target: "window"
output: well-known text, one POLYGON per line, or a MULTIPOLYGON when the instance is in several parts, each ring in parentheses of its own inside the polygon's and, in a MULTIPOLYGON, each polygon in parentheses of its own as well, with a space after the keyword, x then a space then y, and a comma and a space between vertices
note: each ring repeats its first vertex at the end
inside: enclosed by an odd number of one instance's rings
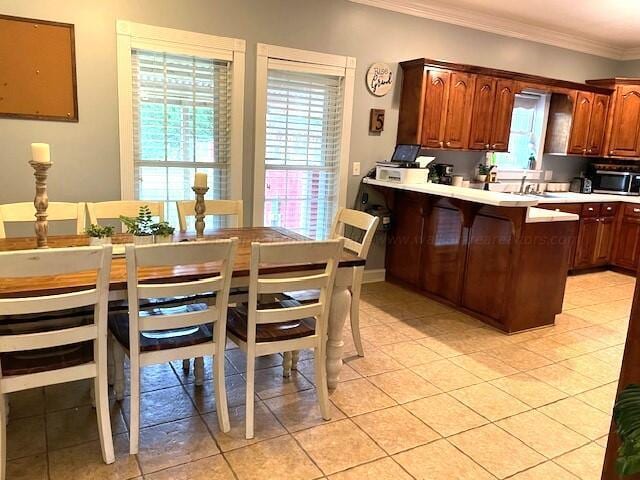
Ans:
POLYGON ((536 159, 536 169, 541 168, 541 161, 544 145, 544 139, 543 132, 546 125, 546 119, 549 104, 547 94, 523 93, 515 96, 509 140, 508 153, 496 153, 498 166, 502 170, 510 170, 529 169, 529 158, 533 154, 536 159))
POLYGON ((283 227, 314 239, 322 239, 328 236, 337 208, 345 203, 348 148, 353 88, 353 63, 346 69, 347 58, 261 45, 259 49, 256 139, 256 203, 254 207, 254 224, 283 227), (319 63, 323 56, 330 64, 319 63), (293 53, 293 59, 282 59, 289 57, 286 53, 293 53))
MULTIPOLYGON (((241 175, 241 144, 236 140, 242 136, 241 127, 236 124, 241 111, 242 82, 238 93, 234 75, 242 76, 243 68, 236 68, 236 61, 243 61, 233 50, 227 51, 214 48, 220 44, 236 44, 232 40, 165 29, 157 29, 162 41, 148 42, 148 33, 155 33, 156 28, 129 24, 129 33, 137 28, 141 38, 131 35, 119 35, 119 47, 121 144, 122 198, 164 201, 167 220, 174 226, 178 224, 175 201, 195 198, 191 188, 196 171, 208 173, 209 190, 205 197, 209 199, 241 198, 241 191, 234 187, 233 178, 241 175), (180 36, 182 43, 171 45, 169 33, 180 36), (195 42, 194 48, 185 47, 184 41, 190 38, 195 42)), ((223 226, 221 218, 207 218, 207 227, 223 226)))

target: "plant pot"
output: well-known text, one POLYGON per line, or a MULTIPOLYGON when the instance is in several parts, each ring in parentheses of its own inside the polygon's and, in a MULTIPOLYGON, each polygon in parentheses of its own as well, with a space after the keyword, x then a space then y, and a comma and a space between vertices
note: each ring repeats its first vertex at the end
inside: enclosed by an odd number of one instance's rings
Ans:
POLYGON ((476 181, 481 182, 486 182, 487 176, 486 174, 479 174, 477 175, 476 176, 476 181))
POLYGON ((173 236, 174 235, 171 234, 167 235, 155 235, 154 238, 154 243, 159 244, 168 243, 172 243, 173 241, 173 236))
POLYGON ((141 236, 134 235, 133 238, 133 243, 136 245, 146 245, 153 244, 155 238, 151 235, 147 235, 141 236))
POLYGON ((98 246, 109 245, 113 242, 112 241, 111 237, 100 237, 102 238, 96 237, 90 237, 89 241, 89 245, 92 246, 98 246))

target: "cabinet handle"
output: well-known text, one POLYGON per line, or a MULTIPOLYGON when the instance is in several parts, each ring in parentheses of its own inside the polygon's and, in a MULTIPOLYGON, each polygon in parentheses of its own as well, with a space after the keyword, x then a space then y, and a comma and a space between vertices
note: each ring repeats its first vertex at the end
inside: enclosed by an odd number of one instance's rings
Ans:
POLYGON ((612 209, 612 207, 607 207, 607 211, 611 211, 612 209))
POLYGON ((583 148, 583 153, 586 153, 587 151, 586 147, 584 150, 583 148))
POLYGON ((610 152, 609 150, 609 155, 613 155, 614 153, 614 152, 612 149, 610 152))
POLYGON ((640 208, 635 208, 633 209, 634 213, 638 213, 640 212, 640 208))
POLYGON ((447 146, 450 146, 451 144, 450 140, 449 142, 448 140, 446 143, 447 146))
POLYGON ((555 209, 556 212, 560 212, 560 209, 558 208, 555 209))
POLYGON ((444 142, 442 141, 439 142, 441 148, 442 147, 444 146, 444 142))
POLYGON ((485 144, 485 149, 489 149, 490 148, 490 144, 486 143, 488 144, 485 144))
POLYGON ((593 207, 588 207, 588 211, 594 211, 593 207))
POLYGON ((494 149, 498 148, 497 147, 497 144, 493 144, 492 147, 494 149))

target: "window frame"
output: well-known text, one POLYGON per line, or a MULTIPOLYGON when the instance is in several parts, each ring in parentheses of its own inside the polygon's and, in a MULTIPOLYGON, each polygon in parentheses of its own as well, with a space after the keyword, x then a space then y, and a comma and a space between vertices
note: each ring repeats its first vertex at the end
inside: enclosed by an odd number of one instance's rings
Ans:
POLYGON ((118 100, 120 162, 121 200, 135 200, 135 168, 134 161, 132 59, 131 51, 136 48, 163 53, 195 56, 208 59, 230 61, 232 78, 231 95, 231 124, 229 174, 229 199, 242 200, 244 87, 246 40, 218 36, 136 23, 118 19, 116 23, 117 43, 118 100))
POLYGON ((345 207, 347 194, 350 146, 355 80, 356 59, 353 57, 329 54, 258 43, 257 48, 256 71, 256 87, 254 177, 253 226, 264 226, 265 184, 265 166, 267 92, 269 61, 276 63, 279 69, 308 73, 324 74, 344 77, 343 103, 342 108, 343 113, 338 178, 338 208, 345 207))

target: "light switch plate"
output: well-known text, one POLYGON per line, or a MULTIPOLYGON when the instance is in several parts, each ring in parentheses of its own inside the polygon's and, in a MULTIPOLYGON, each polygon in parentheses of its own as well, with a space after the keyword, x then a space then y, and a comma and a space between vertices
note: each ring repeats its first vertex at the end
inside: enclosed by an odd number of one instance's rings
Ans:
POLYGON ((360 162, 353 162, 352 167, 352 174, 353 176, 357 176, 360 175, 361 170, 360 166, 360 162))

